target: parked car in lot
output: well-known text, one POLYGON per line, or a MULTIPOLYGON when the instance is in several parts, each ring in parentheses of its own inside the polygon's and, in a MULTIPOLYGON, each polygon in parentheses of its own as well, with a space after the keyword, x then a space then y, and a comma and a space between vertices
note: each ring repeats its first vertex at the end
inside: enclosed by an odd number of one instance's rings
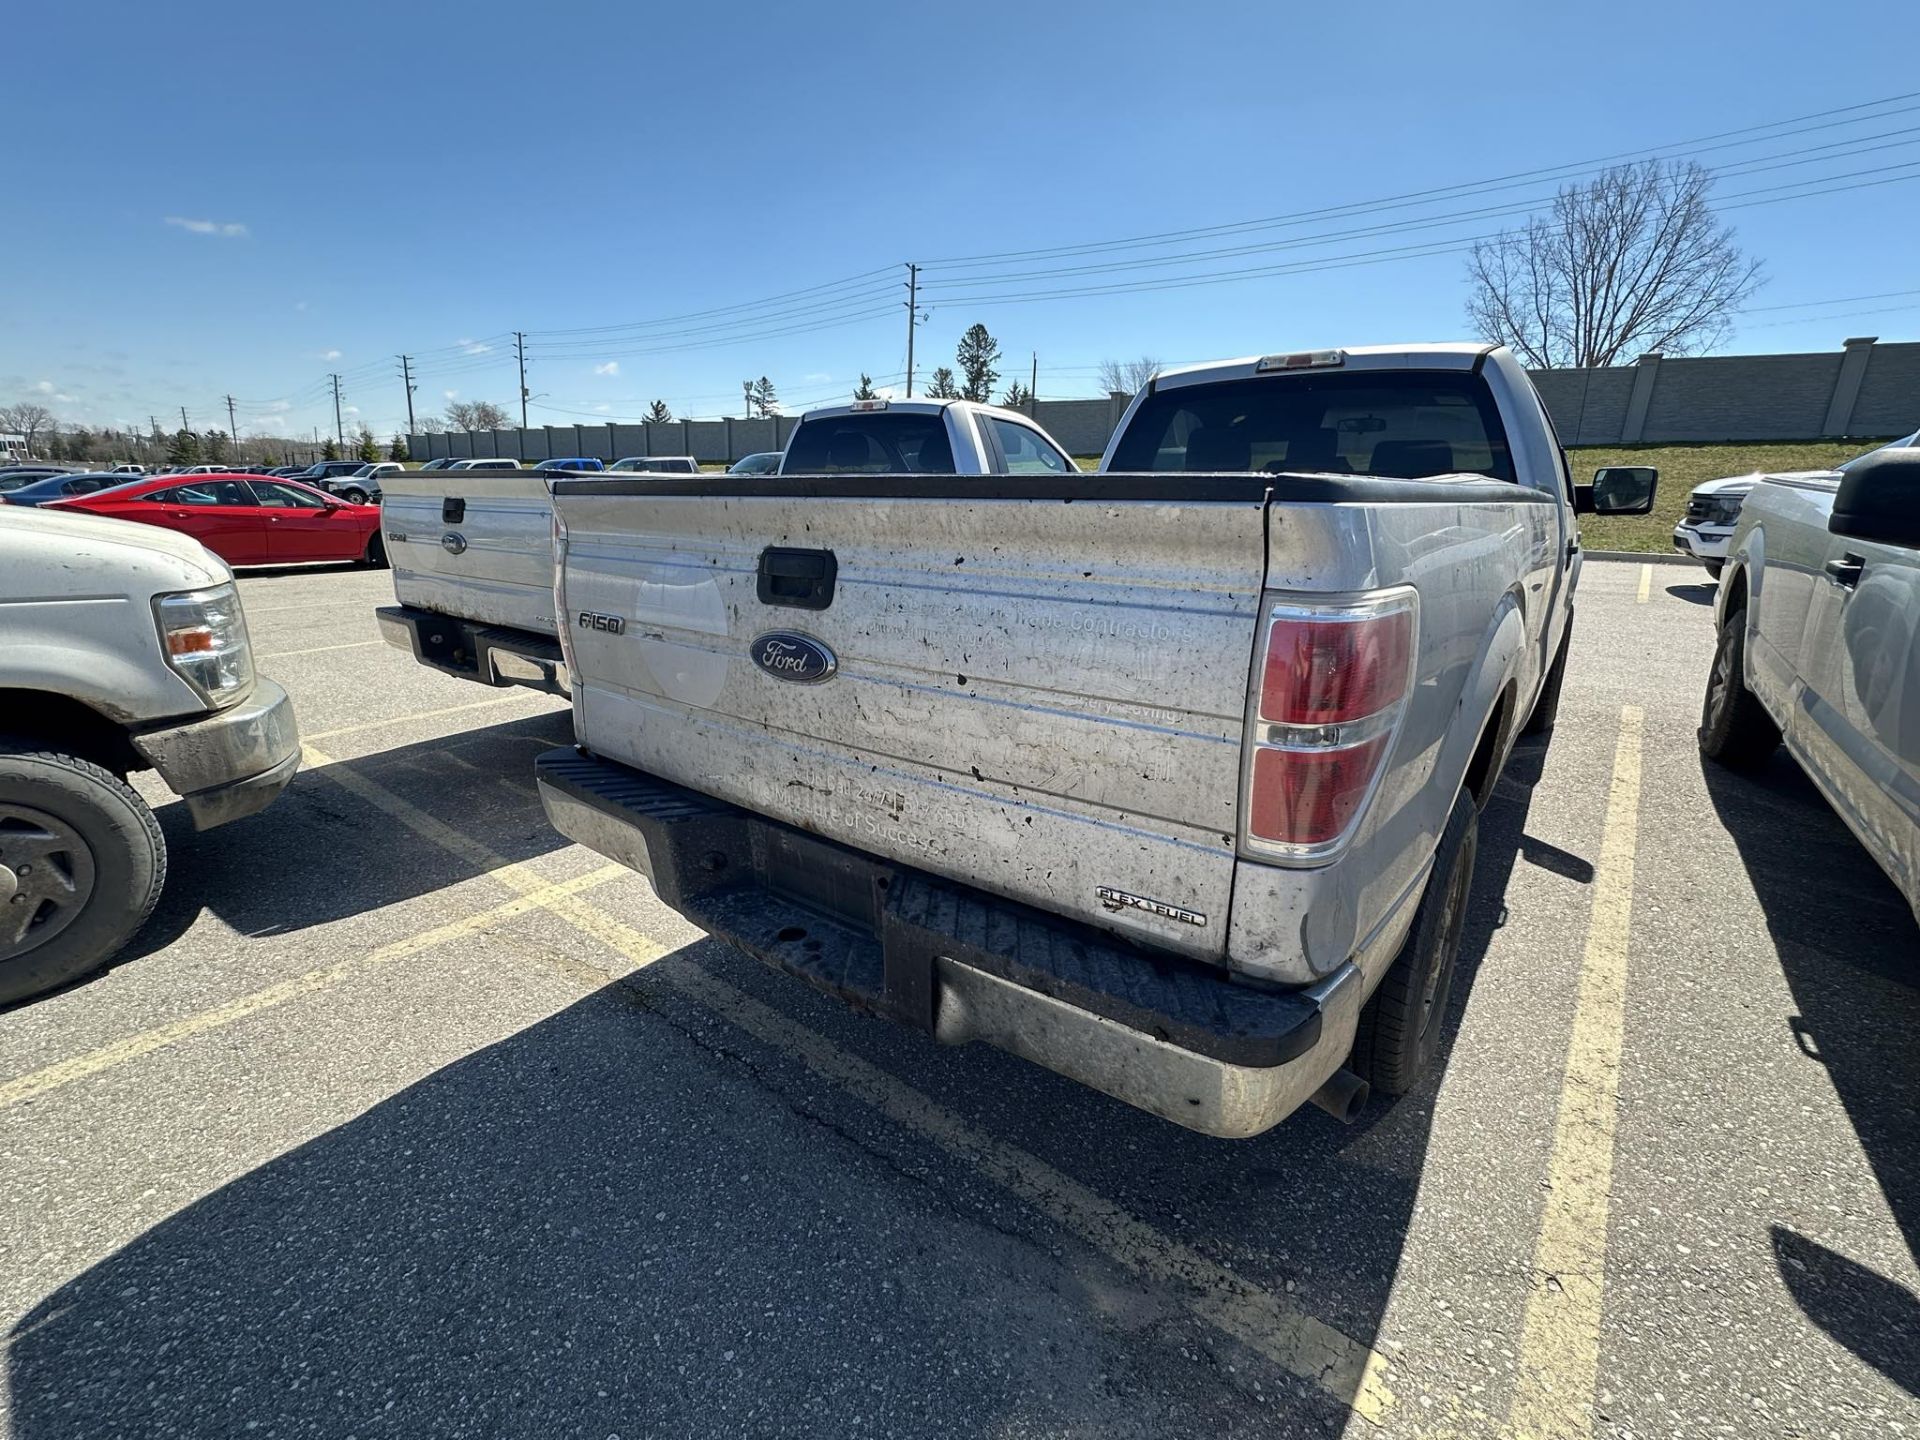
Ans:
POLYGON ((733 463, 728 469, 727 473, 737 475, 756 475, 778 473, 783 453, 778 451, 752 453, 733 463))
MULTIPOLYGON (((518 472, 513 461, 460 461, 444 472, 413 471, 395 481, 384 505, 385 535, 393 558, 396 605, 376 611, 384 637, 432 668, 490 685, 527 685, 565 696, 567 681, 555 625, 549 484, 564 481, 565 474, 536 470, 479 479, 472 469, 495 464, 518 472)), ((853 463, 855 442, 894 461, 906 443, 915 462, 973 467, 959 473, 1009 473, 1007 454, 1052 453, 1074 470, 1057 445, 1026 417, 964 402, 904 402, 891 419, 884 401, 812 411, 800 417, 791 443, 853 463), (1000 414, 1014 417, 1023 437, 1004 448, 990 448, 990 432, 976 429, 1000 414)), ((700 473, 693 457, 631 457, 616 463, 612 472, 695 479, 700 473)))
MULTIPOLYGON (((1701 561, 1711 576, 1720 577, 1745 497, 1765 476, 1763 472, 1753 473, 1706 482, 1690 492, 1686 515, 1672 533, 1674 548, 1701 561)), ((1771 479, 1812 478, 1844 473, 1865 455, 1845 462, 1834 471, 1779 472, 1771 479)), ((1866 453, 1920 446, 1920 431, 1866 453)))
POLYGON ((614 472, 625 473, 664 473, 687 474, 701 473, 697 459, 691 456, 636 456, 619 459, 609 469, 614 472))
POLYGON ((22 465, 0 469, 0 493, 7 493, 49 476, 58 476, 79 473, 74 467, 45 465, 37 466, 22 465))
POLYGON ((865 402, 804 416, 774 477, 578 477, 553 482, 557 592, 578 744, 536 761, 542 803, 562 834, 647 873, 661 899, 707 930, 839 997, 948 1041, 988 1041, 1175 1122, 1222 1137, 1258 1134, 1309 1100, 1349 1117, 1372 1088, 1402 1094, 1437 1056, 1485 806, 1518 735, 1552 728, 1564 673, 1580 563, 1576 511, 1647 514, 1658 478, 1646 467, 1606 470, 1577 487, 1527 372, 1507 349, 1453 344, 1275 354, 1159 374, 1135 397, 1096 474, 1085 474, 1025 415, 959 402, 865 402))
POLYGON ((7 642, 0 646, 0 768, 0 1004, 69 983, 104 963, 138 930, 156 905, 167 874, 167 845, 153 814, 125 777, 151 768, 185 803, 197 829, 222 825, 259 811, 284 789, 299 764, 299 744, 292 707, 281 687, 255 673, 244 615, 229 568, 191 537, 43 508, 10 514, 0 526, 0 603, 7 611, 7 642))
POLYGON ((595 457, 566 457, 564 458, 552 458, 538 462, 533 468, 536 472, 601 472, 607 468, 604 462, 595 457))
POLYGON ((53 501, 91 493, 137 481, 140 477, 110 472, 45 476, 0 494, 0 500, 12 505, 37 506, 53 501))
POLYGON ((378 503, 382 492, 382 483, 386 478, 403 473, 406 467, 402 463, 389 461, 363 464, 345 476, 334 479, 329 486, 321 487, 353 504, 378 503))
POLYGON ((518 460, 507 458, 481 458, 455 459, 445 468, 456 471, 516 471, 523 468, 518 460))
POLYGON ((1781 741, 1920 915, 1920 451, 1909 439, 1856 458, 1837 471, 1764 476, 1749 494, 1733 538, 1717 602, 1718 642, 1703 709, 1699 746, 1711 760, 1747 770, 1766 762, 1781 741))
POLYGON ((298 482, 255 475, 186 477, 176 475, 156 477, 77 497, 49 502, 45 508, 85 512, 188 534, 233 566, 352 561, 375 566, 386 563, 378 507, 350 504, 298 482))
POLYGON ((147 473, 146 467, 140 463, 124 462, 109 467, 109 473, 133 476, 141 476, 147 473))
POLYGON ((363 462, 356 460, 320 461, 298 473, 294 478, 304 484, 344 499, 348 498, 346 491, 351 488, 362 498, 355 503, 366 503, 373 493, 366 485, 357 483, 352 479, 363 467, 363 462))
POLYGON ((419 467, 423 471, 435 471, 450 468, 458 462, 454 457, 441 457, 429 461, 419 467))

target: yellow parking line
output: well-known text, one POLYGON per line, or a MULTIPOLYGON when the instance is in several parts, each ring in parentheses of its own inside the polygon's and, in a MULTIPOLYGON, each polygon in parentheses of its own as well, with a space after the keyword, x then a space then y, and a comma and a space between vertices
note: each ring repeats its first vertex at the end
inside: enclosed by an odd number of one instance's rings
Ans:
POLYGON ((1641 564, 1637 596, 1637 603, 1645 603, 1649 600, 1653 575, 1653 566, 1649 564, 1641 564))
POLYGON ((537 888, 503 904, 377 948, 364 955, 319 968, 240 997, 223 1005, 131 1036, 0 1084, 0 1110, 35 1098, 61 1086, 102 1073, 190 1038, 216 1030, 297 998, 331 988, 359 972, 417 954, 632 873, 622 866, 610 864, 578 877, 537 888))
POLYGON ((533 697, 533 692, 518 688, 515 692, 476 702, 413 713, 317 732, 303 737, 307 741, 320 741, 406 723, 479 710, 533 697))
MULTIPOLYGON (((1129 1270, 1180 1291, 1191 1312, 1283 1368, 1325 1389, 1368 1421, 1378 1424, 1394 1404, 1385 1357, 1193 1249, 1170 1238, 1028 1152, 983 1132, 891 1074, 841 1050, 827 1039, 696 966, 687 963, 654 974, 694 1000, 980 1172, 1129 1270)), ((307 763, 427 840, 519 889, 529 873, 353 769, 352 764, 335 764, 309 745, 307 763)), ((653 965, 669 948, 576 895, 537 891, 523 896, 624 957, 637 971, 653 965)), ((588 985, 619 979, 601 970, 584 977, 567 961, 564 971, 588 985)))
POLYGON ((1510 1409, 1511 1429, 1521 1440, 1565 1440, 1589 1436, 1598 1369, 1608 1222, 1623 1033, 1641 768, 1642 710, 1630 705, 1622 711, 1593 892, 1592 911, 1547 1177, 1548 1197, 1533 1262, 1532 1288, 1523 1319, 1517 1382, 1510 1409))
POLYGON ((380 646, 387 642, 377 639, 371 641, 355 642, 275 652, 264 652, 254 658, 261 660, 270 660, 380 646))

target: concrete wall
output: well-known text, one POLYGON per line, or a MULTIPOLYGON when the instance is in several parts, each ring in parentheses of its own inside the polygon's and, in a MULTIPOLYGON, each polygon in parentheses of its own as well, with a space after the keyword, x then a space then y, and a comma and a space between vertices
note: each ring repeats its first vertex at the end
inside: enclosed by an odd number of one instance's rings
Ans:
MULTIPOLYGON (((1860 337, 1837 352, 1681 358, 1644 357, 1631 366, 1533 373, 1564 443, 1570 446, 1895 436, 1920 428, 1920 343, 1881 344, 1860 337)), ((704 462, 731 462, 754 452, 784 448, 798 417, 679 421, 656 425, 619 423, 553 426, 514 431, 411 435, 408 444, 415 459, 476 455, 516 456, 529 463, 552 456, 692 455, 704 462)), ((1130 397, 1117 393, 1104 399, 1039 400, 1034 416, 1072 455, 1101 454, 1130 397)))

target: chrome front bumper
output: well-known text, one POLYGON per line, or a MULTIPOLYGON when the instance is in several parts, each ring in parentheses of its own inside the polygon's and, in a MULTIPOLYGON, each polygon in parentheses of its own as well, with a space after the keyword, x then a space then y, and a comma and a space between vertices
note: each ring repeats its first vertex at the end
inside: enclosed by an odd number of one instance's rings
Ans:
POLYGON ((255 813, 267 806, 289 784, 301 761, 298 730, 290 696, 273 681, 259 677, 249 697, 230 708, 187 723, 147 731, 131 737, 136 749, 186 804, 197 829, 206 830, 255 813))

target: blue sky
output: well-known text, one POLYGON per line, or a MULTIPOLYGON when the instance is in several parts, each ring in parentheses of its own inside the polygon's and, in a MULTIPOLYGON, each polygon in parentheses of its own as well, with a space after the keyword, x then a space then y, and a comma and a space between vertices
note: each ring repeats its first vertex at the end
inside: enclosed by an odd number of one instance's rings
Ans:
POLYGON ((527 330, 534 423, 633 417, 655 396, 688 415, 738 413, 741 377, 770 375, 788 408, 842 398, 861 370, 896 386, 905 362, 904 260, 926 262, 919 368, 948 361, 962 329, 983 320, 1002 343, 1009 379, 1038 351, 1042 396, 1095 393, 1099 360, 1145 353, 1172 362, 1287 348, 1465 335, 1460 254, 1370 255, 1415 246, 1443 252, 1511 215, 1357 235, 1352 231, 1528 202, 1552 192, 1552 178, 1416 205, 1196 238, 1178 250, 1239 252, 1135 268, 1086 269, 1167 258, 1171 246, 1008 256, 1341 207, 1682 142, 1908 93, 1913 97, 1728 143, 1698 158, 1730 168, 1717 193, 1757 200, 1823 184, 1865 187, 1726 211, 1770 277, 1727 349, 1833 349, 1848 335, 1920 338, 1920 7, 1909 3, 1747 4, 1428 4, 953 7, 630 4, 105 5, 69 0, 24 7, 11 28, 12 206, 0 245, 0 404, 36 397, 71 422, 216 424, 235 394, 243 432, 299 433, 333 424, 325 374, 341 371, 348 414, 384 434, 405 424, 396 354, 417 356, 422 412, 458 398, 513 401, 512 330, 527 330), (1138 288, 1028 302, 1008 297, 1103 285, 1138 288), (1319 266, 1215 283, 1220 272, 1275 265, 1319 266))

